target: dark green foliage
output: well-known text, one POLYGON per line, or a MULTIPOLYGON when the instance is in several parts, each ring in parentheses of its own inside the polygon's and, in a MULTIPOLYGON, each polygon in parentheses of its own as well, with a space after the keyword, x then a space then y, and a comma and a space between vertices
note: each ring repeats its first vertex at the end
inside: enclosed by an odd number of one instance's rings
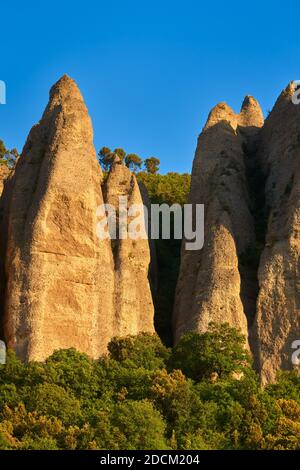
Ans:
POLYGON ((44 363, 23 364, 9 351, 6 365, 0 367, 0 449, 109 449, 113 450, 146 449, 300 449, 300 377, 294 372, 281 373, 277 383, 262 389, 252 368, 248 355, 243 348, 243 338, 240 333, 227 325, 212 325, 208 332, 201 335, 194 333, 184 336, 172 353, 161 342, 157 336, 148 334, 113 339, 109 345, 109 354, 96 361, 90 360, 87 356, 72 349, 57 351, 44 363))
POLYGON ((287 399, 295 400, 300 403, 300 375, 295 371, 281 371, 278 375, 277 383, 268 386, 268 391, 270 395, 276 399, 283 397, 287 399))
POLYGON ((142 333, 137 336, 128 336, 124 338, 114 338, 109 344, 108 348, 111 358, 119 362, 130 361, 134 367, 142 367, 148 370, 155 370, 163 367, 168 359, 170 354, 170 352, 161 342, 158 336, 154 334, 150 335, 146 333, 142 333))
POLYGON ((127 154, 125 158, 125 165, 130 169, 135 172, 139 169, 140 169, 142 164, 142 160, 138 155, 134 154, 127 154))
POLYGON ((151 158, 147 158, 144 163, 145 168, 149 174, 155 174, 157 173, 159 169, 160 161, 158 158, 154 157, 149 157, 151 158))
POLYGON ((32 390, 28 390, 24 395, 26 402, 26 407, 28 411, 35 411, 39 414, 60 418, 64 424, 70 425, 80 423, 81 419, 81 409, 79 400, 74 397, 73 393, 66 390, 62 387, 56 384, 43 383, 37 386, 32 390))
POLYGON ((146 173, 147 172, 140 172, 137 176, 139 181, 142 181, 146 186, 151 202, 158 204, 166 203, 170 205, 177 203, 181 205, 187 203, 190 188, 191 176, 188 174, 180 174, 172 172, 166 174, 166 175, 146 173))
POLYGON ((104 172, 107 172, 110 168, 113 162, 117 155, 122 159, 122 154, 124 159, 124 154, 125 152, 121 149, 115 149, 115 151, 111 151, 111 149, 107 147, 102 147, 104 148, 101 148, 98 154, 99 158, 99 162, 104 172))
POLYGON ((15 165, 18 158, 19 158, 19 154, 16 148, 11 149, 13 150, 8 150, 5 145, 3 141, 0 139, 0 165, 5 165, 9 167, 10 168, 14 168, 15 165))
MULTIPOLYGON (((122 148, 117 148, 112 151, 109 147, 104 147, 100 149, 98 154, 99 158, 99 162, 104 172, 108 172, 111 167, 113 162, 117 159, 120 163, 124 163, 128 168, 134 172, 141 169, 143 161, 137 154, 131 153, 127 154, 122 148)), ((149 173, 155 173, 158 171, 160 162, 157 158, 152 157, 145 160, 144 165, 146 169, 149 173)))
MULTIPOLYGON (((104 448, 109 449, 140 450, 146 449, 149 450, 162 450, 168 448, 165 438, 165 423, 162 416, 155 408, 151 402, 147 400, 136 401, 126 400, 115 405, 110 416, 109 429, 105 428, 104 433, 108 438, 104 443, 104 448)), ((102 432, 99 440, 102 441, 102 432)))
POLYGON ((250 358, 244 347, 245 339, 243 335, 227 324, 223 324, 219 325, 211 323, 207 332, 201 335, 191 332, 182 337, 178 344, 173 350, 169 363, 171 368, 176 369, 181 369, 185 375, 197 382, 205 378, 210 378, 214 373, 219 378, 226 378, 235 373, 244 373, 250 364, 250 358))

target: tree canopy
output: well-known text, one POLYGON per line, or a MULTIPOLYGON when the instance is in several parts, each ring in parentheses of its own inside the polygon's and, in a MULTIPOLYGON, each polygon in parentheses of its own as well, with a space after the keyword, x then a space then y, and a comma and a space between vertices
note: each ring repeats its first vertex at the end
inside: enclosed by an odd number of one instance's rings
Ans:
POLYGON ((7 149, 3 141, 3 140, 0 139, 0 165, 5 165, 9 167, 9 168, 13 168, 16 164, 16 160, 19 158, 19 154, 16 148, 10 149, 12 150, 7 149))
POLYGON ((206 334, 190 333, 182 337, 177 346, 171 349, 163 345, 158 336, 144 333, 139 335, 113 339, 108 346, 108 354, 95 361, 73 349, 57 351, 44 362, 21 363, 12 351, 8 351, 7 364, 0 366, 0 449, 101 449, 116 450, 139 449, 143 450, 170 449, 300 449, 300 379, 295 372, 286 372, 279 374, 277 383, 261 388, 244 345, 244 339, 240 332, 227 325, 211 324, 206 334))
MULTIPOLYGON (((128 168, 134 172, 136 172, 142 168, 143 161, 137 154, 133 153, 127 153, 123 148, 117 148, 112 150, 108 147, 102 147, 98 153, 99 159, 100 164, 104 172, 108 172, 116 158, 122 163, 124 163, 128 168)), ((160 162, 157 158, 153 157, 149 157, 144 161, 144 165, 146 169, 149 173, 156 173, 158 170, 160 162)))

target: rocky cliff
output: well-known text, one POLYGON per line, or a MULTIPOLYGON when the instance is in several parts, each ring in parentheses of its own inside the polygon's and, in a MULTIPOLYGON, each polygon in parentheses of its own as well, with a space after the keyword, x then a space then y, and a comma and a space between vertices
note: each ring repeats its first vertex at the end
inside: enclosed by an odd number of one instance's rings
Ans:
POLYGON ((252 97, 246 97, 243 104, 240 114, 236 115, 226 103, 221 103, 213 109, 199 138, 193 165, 189 204, 205 204, 205 241, 203 249, 199 251, 187 251, 183 245, 181 265, 175 301, 174 324, 175 342, 185 331, 194 330, 205 332, 210 321, 227 322, 240 329, 248 337, 247 315, 249 321, 254 318, 255 309, 251 295, 252 273, 247 286, 245 280, 250 276, 243 275, 241 264, 242 255, 255 245, 255 227, 246 175, 248 165, 245 155, 249 148, 252 152, 256 142, 257 134, 263 122, 262 114, 258 104, 252 97))
POLYGON ((174 328, 175 342, 188 330, 206 331, 209 321, 226 322, 241 329, 248 338, 262 383, 274 381, 278 369, 290 369, 294 367, 291 360, 293 341, 299 339, 300 327, 300 275, 299 271, 300 237, 300 176, 299 172, 300 144, 300 107, 291 102, 295 87, 291 83, 281 94, 264 124, 260 107, 252 97, 246 97, 239 115, 235 115, 226 104, 221 103, 213 109, 199 138, 193 166, 192 183, 189 202, 193 204, 205 204, 205 241, 203 249, 197 252, 187 251, 183 242, 181 267, 174 310, 174 328))
POLYGON ((266 175, 265 194, 265 203, 268 220, 265 246, 261 257, 258 274, 260 288, 257 305, 257 313, 255 325, 258 365, 264 383, 272 381, 276 378, 276 371, 281 368, 286 369, 292 368, 291 358, 293 350, 292 346, 293 340, 300 340, 300 106, 292 103, 292 96, 295 89, 291 83, 281 94, 274 107, 267 119, 261 133, 261 141, 259 149, 259 156, 263 170, 266 175))
MULTIPOLYGON (((32 128, 14 174, 5 206, 7 224, 3 228, 5 243, 5 267, 4 332, 8 347, 13 347, 22 359, 43 360, 56 349, 74 347, 96 358, 103 352, 112 336, 129 332, 152 331, 153 313, 152 301, 147 279, 149 259, 149 251, 145 242, 139 251, 139 241, 129 250, 119 249, 117 270, 115 257, 110 240, 99 240, 96 233, 97 217, 97 207, 104 202, 101 187, 102 175, 93 144, 93 132, 91 122, 81 95, 74 81, 65 75, 51 90, 49 103, 40 122, 32 128), (136 256, 135 265, 141 285, 135 284, 127 273, 127 264, 131 255, 136 256), (125 295, 126 281, 130 292, 130 308, 125 307, 128 300, 125 295), (122 272, 122 295, 115 279, 122 272), (142 294, 147 308, 140 304, 142 294)), ((124 183, 117 178, 123 178, 123 174, 113 174, 108 178, 114 183, 107 183, 109 195, 115 187, 124 183)), ((126 174, 129 184, 123 191, 130 191, 130 197, 139 198, 137 185, 131 188, 132 176, 126 174)))
MULTIPOLYGON (((113 248, 114 272, 115 280, 115 308, 119 335, 136 334, 140 331, 153 331, 153 304, 148 276, 151 258, 148 239, 121 238, 119 229, 116 240, 112 240, 113 248)), ((134 174, 120 162, 116 162, 112 166, 104 187, 104 195, 106 203, 118 208, 120 199, 125 198, 126 203, 133 212, 128 214, 128 218, 125 228, 125 232, 136 219, 136 223, 132 227, 137 229, 137 236, 146 234, 145 216, 142 210, 143 202, 138 183, 134 174)), ((120 210, 117 210, 117 221, 120 222, 120 210)))
MULTIPOLYGON (((111 338, 145 331, 153 332, 153 307, 149 277, 155 290, 155 252, 153 243, 145 238, 145 222, 152 222, 145 215, 142 205, 150 206, 145 187, 139 186, 134 175, 116 158, 108 175, 104 180, 94 149, 92 125, 81 95, 74 81, 65 75, 51 90, 49 102, 40 122, 32 128, 14 172, 1 166, 0 179, 0 194, 4 185, 0 203, 0 334, 22 359, 44 360, 56 349, 73 347, 95 358, 104 353, 111 338), (112 238, 99 238, 97 230, 99 218, 107 224, 110 206, 116 209, 117 231, 112 238), (128 238, 128 229, 137 229, 141 237, 128 238), (122 203, 131 210, 123 219, 122 203), (97 210, 107 203, 106 212, 97 210)), ((210 322, 226 322, 242 331, 247 339, 263 383, 274 381, 278 369, 292 369, 292 343, 299 339, 300 323, 300 164, 300 106, 292 103, 294 87, 291 83, 281 94, 265 123, 258 102, 250 96, 246 97, 238 115, 225 103, 218 104, 211 112, 198 141, 193 166, 189 203, 205 205, 204 248, 197 251, 188 251, 183 240, 180 272, 176 292, 173 323, 175 344, 187 330, 206 331, 210 322)))

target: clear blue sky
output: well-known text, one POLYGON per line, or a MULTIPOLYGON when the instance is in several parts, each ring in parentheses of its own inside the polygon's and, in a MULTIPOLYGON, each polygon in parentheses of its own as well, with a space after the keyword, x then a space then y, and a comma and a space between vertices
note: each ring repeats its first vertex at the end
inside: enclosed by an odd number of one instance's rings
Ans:
POLYGON ((238 111, 244 96, 250 93, 258 99, 265 114, 272 107, 277 96, 291 79, 300 79, 299 60, 300 43, 297 4, 272 1, 179 1, 119 1, 28 1, 1 2, 1 46, 0 79, 7 83, 7 105, 0 106, 0 135, 10 147, 17 146, 20 151, 31 126, 38 121, 47 102, 49 88, 65 72, 76 80, 83 94, 93 121, 96 149, 104 146, 121 147, 142 157, 153 156, 160 158, 162 172, 173 171, 190 172, 197 138, 210 109, 219 101, 225 101, 238 111))

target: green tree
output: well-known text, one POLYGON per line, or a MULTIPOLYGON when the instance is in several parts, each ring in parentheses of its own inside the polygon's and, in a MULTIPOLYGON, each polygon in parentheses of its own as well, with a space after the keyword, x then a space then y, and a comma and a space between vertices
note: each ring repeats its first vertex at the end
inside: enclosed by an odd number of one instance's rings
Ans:
POLYGON ((181 174, 170 172, 164 175, 158 174, 153 174, 142 171, 137 174, 138 180, 143 182, 147 189, 151 202, 159 204, 166 203, 171 205, 175 203, 182 205, 186 204, 188 202, 188 198, 190 187, 191 176, 188 174, 181 174))
POLYGON ((100 164, 104 172, 108 172, 110 169, 113 163, 117 159, 122 163, 123 163, 126 156, 126 152, 121 148, 117 148, 112 151, 111 149, 107 147, 102 147, 104 148, 101 148, 98 154, 100 164))
POLYGON ((15 165, 18 158, 19 158, 19 154, 16 148, 11 149, 13 150, 8 150, 5 145, 3 141, 4 140, 0 140, 0 164, 8 166, 10 168, 14 168, 15 165))
POLYGON ((34 411, 40 414, 59 418, 63 423, 68 425, 80 423, 82 417, 81 413, 80 402, 69 392, 59 385, 53 384, 45 383, 31 389, 29 396, 26 397, 27 409, 30 411, 34 411))
POLYGON ((146 169, 148 173, 155 174, 157 173, 159 169, 160 161, 158 158, 154 157, 150 157, 146 159, 144 163, 146 169))
POLYGON ((132 153, 131 154, 127 154, 125 158, 125 164, 128 168, 134 172, 141 168, 142 163, 142 159, 137 155, 132 153))
POLYGON ((123 162, 126 156, 126 151, 125 153, 124 149, 120 148, 115 148, 117 149, 114 149, 113 153, 114 157, 117 157, 123 162))
POLYGON ((245 347, 245 338, 240 332, 226 324, 220 324, 210 323, 207 333, 201 334, 191 332, 183 336, 177 345, 173 350, 170 360, 170 367, 180 369, 189 377, 198 382, 204 378, 211 379, 229 377, 233 374, 246 373, 250 366, 250 356, 245 347))
POLYGON ((106 147, 102 147, 98 153, 99 159, 100 164, 103 170, 103 171, 107 172, 111 166, 113 161, 113 153, 110 148, 106 147))
POLYGON ((127 400, 115 405, 110 416, 106 415, 106 419, 100 418, 96 434, 96 441, 100 449, 133 450, 163 450, 168 448, 164 435, 165 429, 165 423, 160 413, 156 410, 151 402, 147 400, 137 401, 127 400))
POLYGON ((165 367, 170 355, 170 350, 163 345, 157 334, 141 333, 136 336, 129 336, 121 338, 113 338, 109 343, 108 348, 111 358, 121 363, 126 360, 130 360, 131 364, 134 364, 135 367, 142 367, 148 370, 153 370, 165 367))
POLYGON ((0 159, 2 160, 6 154, 7 152, 6 146, 5 145, 3 141, 3 140, 0 139, 0 159))
POLYGON ((97 396, 97 392, 99 385, 94 363, 86 354, 78 352, 73 348, 69 348, 71 349, 55 351, 46 361, 43 368, 43 380, 50 383, 54 383, 64 388, 76 396, 76 398, 94 398, 97 396))
POLYGON ((280 399, 276 401, 280 410, 280 414, 271 433, 266 436, 264 444, 264 448, 270 450, 300 450, 300 407, 299 403, 293 400, 280 399))
POLYGON ((269 395, 277 399, 283 398, 290 399, 300 402, 300 377, 298 371, 280 371, 277 378, 277 382, 269 385, 266 389, 269 395))

